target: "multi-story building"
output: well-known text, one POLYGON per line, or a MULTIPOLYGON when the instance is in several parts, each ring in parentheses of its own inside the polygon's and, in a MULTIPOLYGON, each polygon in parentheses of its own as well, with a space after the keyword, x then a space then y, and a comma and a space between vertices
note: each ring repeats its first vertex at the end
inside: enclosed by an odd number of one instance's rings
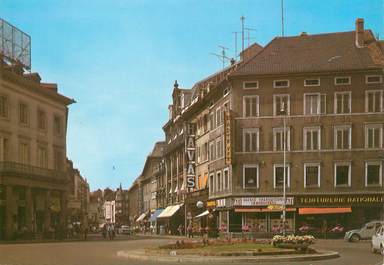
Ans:
MULTIPOLYGON (((330 226, 340 223, 346 226, 355 226, 369 220, 383 218, 383 132, 383 88, 384 42, 376 39, 370 30, 364 30, 364 21, 358 18, 355 31, 313 35, 303 33, 299 36, 275 38, 247 62, 241 65, 228 76, 228 81, 218 85, 215 89, 229 90, 230 110, 225 114, 229 119, 224 126, 225 152, 224 156, 229 171, 220 166, 220 161, 209 164, 209 197, 224 217, 221 222, 228 226, 229 231, 240 231, 242 226, 246 224, 261 232, 273 232, 281 226, 283 185, 285 172, 287 199, 287 229, 293 231, 306 222, 318 227, 330 226), (284 148, 286 152, 286 161, 284 170, 284 148)), ((208 156, 218 156, 212 145, 208 156)))
MULTIPOLYGON (((66 140, 68 113, 68 105, 75 103, 72 99, 65 97, 58 92, 57 84, 49 83, 43 83, 38 73, 30 73, 24 70, 24 66, 2 50, 0 60, 0 238, 11 238, 23 235, 41 234, 53 227, 66 224, 66 203, 68 179, 66 173, 66 140)), ((9 24, 1 20, 4 27, 9 24)), ((16 46, 16 42, 10 44, 16 46)))
POLYGON ((103 210, 103 194, 102 190, 98 189, 98 190, 91 192, 89 197, 90 197, 88 208, 88 224, 93 227, 94 227, 95 230, 99 228, 99 225, 104 223, 103 210))
POLYGON ((127 224, 129 223, 128 206, 128 192, 127 190, 123 190, 121 185, 120 183, 120 187, 118 189, 117 188, 115 201, 116 205, 116 223, 120 225, 123 224, 127 224))
POLYGON ((140 177, 138 177, 132 184, 130 188, 128 190, 128 202, 129 208, 128 206, 129 220, 129 224, 133 226, 135 223, 136 219, 140 216, 141 212, 140 208, 141 208, 140 198, 139 194, 140 186, 140 177))
POLYGON ((82 177, 79 170, 73 167, 73 163, 71 160, 67 160, 67 172, 69 180, 68 191, 67 205, 68 211, 68 221, 73 222, 79 222, 86 225, 88 220, 89 193, 89 185, 86 179, 82 177))

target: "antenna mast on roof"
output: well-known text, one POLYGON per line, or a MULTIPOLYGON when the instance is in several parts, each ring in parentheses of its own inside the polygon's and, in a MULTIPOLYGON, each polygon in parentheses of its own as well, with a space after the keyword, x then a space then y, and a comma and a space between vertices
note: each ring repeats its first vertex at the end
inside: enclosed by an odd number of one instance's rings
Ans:
POLYGON ((250 35, 250 31, 256 31, 256 29, 252 28, 251 28, 245 27, 247 28, 243 28, 247 31, 247 40, 248 42, 247 47, 251 46, 250 45, 250 39, 251 39, 250 35))
POLYGON ((225 68, 225 63, 227 60, 230 61, 233 59, 228 57, 227 58, 225 50, 228 50, 228 48, 224 46, 220 45, 217 46, 222 49, 221 54, 211 53, 213 55, 219 58, 219 59, 222 63, 223 64, 223 68, 225 68))
POLYGON ((234 34, 235 40, 235 53, 234 57, 236 60, 238 56, 237 51, 237 34, 241 33, 242 32, 238 32, 234 31, 236 32, 231 32, 234 34))
POLYGON ((242 34, 242 52, 244 49, 244 22, 245 18, 246 17, 242 16, 240 18, 242 26, 242 32, 241 30, 242 34))
POLYGON ((282 37, 284 37, 284 0, 281 0, 281 15, 282 31, 282 37))

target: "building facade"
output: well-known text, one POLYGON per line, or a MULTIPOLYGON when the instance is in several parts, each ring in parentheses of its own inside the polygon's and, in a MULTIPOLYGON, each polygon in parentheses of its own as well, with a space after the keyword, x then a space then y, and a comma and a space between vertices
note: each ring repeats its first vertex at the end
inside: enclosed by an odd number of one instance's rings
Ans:
POLYGON ((34 235, 44 235, 50 228, 66 224, 66 204, 68 179, 66 173, 66 136, 67 130, 68 108, 74 101, 58 93, 56 84, 42 83, 40 77, 37 73, 25 73, 21 66, 6 63, 1 57, 0 66, 0 238, 7 239, 22 237, 30 237, 34 235))

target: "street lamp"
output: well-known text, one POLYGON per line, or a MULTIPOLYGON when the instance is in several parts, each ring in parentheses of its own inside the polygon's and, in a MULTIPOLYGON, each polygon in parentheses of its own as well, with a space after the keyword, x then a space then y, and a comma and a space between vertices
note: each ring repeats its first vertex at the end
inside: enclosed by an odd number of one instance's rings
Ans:
POLYGON ((285 106, 285 102, 283 101, 281 105, 280 113, 283 115, 283 234, 285 237, 286 233, 286 119, 287 111, 285 106))

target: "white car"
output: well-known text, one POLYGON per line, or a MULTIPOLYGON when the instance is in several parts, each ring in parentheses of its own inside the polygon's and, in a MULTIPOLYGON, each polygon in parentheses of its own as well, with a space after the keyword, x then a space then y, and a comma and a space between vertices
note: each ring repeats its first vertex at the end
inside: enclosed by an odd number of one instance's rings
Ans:
POLYGON ((372 253, 377 253, 375 252, 380 251, 381 254, 384 255, 384 225, 382 225, 376 232, 372 237, 371 242, 371 249, 372 253))
POLYGON ((345 239, 351 242, 355 242, 360 240, 363 239, 369 239, 373 236, 380 226, 384 225, 384 221, 371 221, 362 226, 360 229, 356 229, 348 231, 345 234, 345 239))

